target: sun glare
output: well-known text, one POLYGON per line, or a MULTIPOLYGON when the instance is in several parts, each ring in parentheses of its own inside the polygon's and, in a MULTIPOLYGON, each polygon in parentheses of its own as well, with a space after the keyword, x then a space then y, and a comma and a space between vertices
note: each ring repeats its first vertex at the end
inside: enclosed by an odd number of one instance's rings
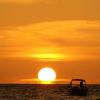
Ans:
POLYGON ((56 72, 51 68, 43 68, 39 71, 38 76, 38 78, 41 82, 45 84, 46 83, 47 84, 52 82, 55 81, 56 77, 56 72))

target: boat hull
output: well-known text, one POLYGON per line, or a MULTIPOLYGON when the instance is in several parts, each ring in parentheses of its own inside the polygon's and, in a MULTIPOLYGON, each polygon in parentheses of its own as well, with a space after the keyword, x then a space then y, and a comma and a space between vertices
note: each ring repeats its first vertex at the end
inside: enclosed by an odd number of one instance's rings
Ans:
POLYGON ((71 95, 80 95, 84 96, 87 95, 88 91, 87 87, 81 88, 75 87, 71 87, 73 88, 69 88, 68 90, 71 95))

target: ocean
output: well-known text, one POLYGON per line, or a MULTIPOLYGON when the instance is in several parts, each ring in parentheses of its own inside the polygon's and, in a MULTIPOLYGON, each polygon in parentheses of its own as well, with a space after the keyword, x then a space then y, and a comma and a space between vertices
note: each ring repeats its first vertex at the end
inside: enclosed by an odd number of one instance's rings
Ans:
POLYGON ((100 100, 100 85, 92 84, 88 85, 88 91, 89 89, 87 96, 75 96, 69 95, 68 90, 68 85, 66 84, 46 84, 48 85, 44 84, 45 85, 41 84, 0 84, 0 100, 100 100))

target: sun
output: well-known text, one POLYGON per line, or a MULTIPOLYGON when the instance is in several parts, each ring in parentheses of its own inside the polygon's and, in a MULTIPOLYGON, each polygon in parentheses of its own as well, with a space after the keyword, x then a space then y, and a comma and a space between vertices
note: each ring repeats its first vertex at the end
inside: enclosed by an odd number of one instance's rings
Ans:
POLYGON ((43 68, 39 71, 38 75, 38 79, 43 82, 46 83, 47 83, 55 81, 56 77, 56 72, 51 68, 45 67, 47 68, 43 68))

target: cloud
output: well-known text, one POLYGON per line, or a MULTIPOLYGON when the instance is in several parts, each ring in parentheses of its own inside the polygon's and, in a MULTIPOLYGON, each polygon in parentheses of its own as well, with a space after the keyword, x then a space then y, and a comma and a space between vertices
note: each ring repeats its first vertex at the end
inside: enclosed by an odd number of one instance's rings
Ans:
POLYGON ((64 20, 100 20, 100 5, 99 7, 100 1, 98 0, 93 1, 95 2, 91 2, 91 0, 72 0, 0 0, 0 30, 1 28, 10 27, 14 27, 18 26, 31 24, 39 22, 49 21, 64 20))
POLYGON ((69 55, 70 59, 80 58, 81 55, 81 58, 92 58, 96 56, 97 57, 100 53, 100 41, 99 39, 100 35, 98 34, 100 31, 100 22, 98 21, 76 20, 70 21, 64 20, 66 21, 60 21, 44 22, 33 24, 28 25, 24 26, 16 27, 16 29, 4 30, 1 31, 0 38, 1 38, 0 41, 2 45, 0 45, 0 52, 1 56, 10 56, 24 56, 31 55, 34 57, 33 55, 43 54, 52 55, 56 54, 57 55, 62 54, 62 57, 64 54, 67 58, 69 55))
POLYGON ((0 3, 35 3, 43 1, 44 0, 0 0, 0 3))

